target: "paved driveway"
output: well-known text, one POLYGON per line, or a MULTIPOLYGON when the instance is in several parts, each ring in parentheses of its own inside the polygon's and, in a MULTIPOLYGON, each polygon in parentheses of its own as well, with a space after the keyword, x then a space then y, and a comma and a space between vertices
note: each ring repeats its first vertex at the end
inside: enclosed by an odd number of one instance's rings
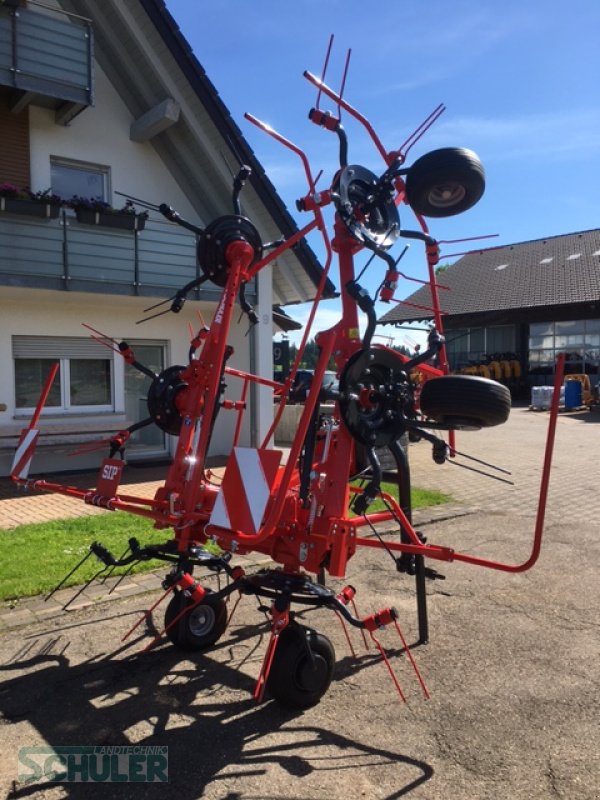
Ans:
MULTIPOLYGON (((544 546, 537 567, 524 575, 509 575, 456 563, 443 566, 448 579, 429 585, 431 642, 412 650, 433 696, 425 701, 392 629, 380 633, 409 702, 402 703, 373 647, 367 652, 353 634, 357 658, 352 657, 338 622, 325 612, 310 613, 310 622, 333 640, 337 655, 336 679, 319 706, 297 715, 268 702, 257 707, 250 697, 266 645, 267 630, 251 599, 243 600, 227 634, 211 652, 190 658, 167 644, 141 656, 149 631, 127 646, 119 643, 120 636, 159 595, 155 589, 2 633, 0 781, 8 797, 146 797, 221 800, 334 800, 351 797, 436 799, 597 800, 600 784, 598 690, 599 681, 598 590, 600 507, 597 490, 600 413, 559 418, 544 546), (18 746, 43 744, 146 744, 169 746, 169 785, 144 787, 129 785, 94 787, 70 784, 48 789, 14 785, 18 746)), ((470 455, 513 471, 514 488, 454 466, 435 467, 427 443, 410 446, 414 484, 448 490, 456 501, 433 514, 419 514, 419 525, 433 542, 512 562, 527 558, 532 537, 547 415, 517 409, 505 427, 459 436, 457 447, 470 455)), ((380 553, 362 552, 351 561, 347 580, 355 585, 361 614, 395 604, 409 642, 415 640, 413 581, 396 574, 380 553)))

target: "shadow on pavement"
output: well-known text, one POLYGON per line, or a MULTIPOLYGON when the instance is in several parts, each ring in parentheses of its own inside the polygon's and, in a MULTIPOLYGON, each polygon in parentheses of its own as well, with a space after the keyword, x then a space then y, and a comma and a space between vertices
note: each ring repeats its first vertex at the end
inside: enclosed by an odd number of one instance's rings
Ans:
MULTIPOLYGON (((169 784, 144 784, 144 798, 176 796, 182 800, 203 797, 206 787, 218 787, 221 780, 241 780, 263 775, 275 764, 285 775, 286 797, 307 800, 299 782, 297 792, 290 783, 314 773, 367 768, 375 781, 377 768, 393 765, 411 776, 385 799, 402 798, 433 777, 433 768, 424 761, 359 741, 360 732, 355 739, 322 727, 302 723, 302 713, 289 711, 270 701, 259 706, 251 697, 255 681, 239 669, 241 663, 232 655, 235 644, 257 635, 257 628, 245 626, 230 632, 234 635, 219 647, 221 662, 207 655, 194 654, 192 662, 171 646, 158 647, 141 657, 138 650, 142 637, 132 643, 74 665, 67 654, 71 642, 58 629, 49 634, 27 637, 19 651, 0 667, 3 683, 0 693, 0 711, 8 724, 27 720, 50 746, 79 744, 103 746, 136 745, 169 747, 169 784), (282 731, 285 740, 275 743, 268 738, 282 731), (235 700, 239 692, 247 693, 247 699, 235 700), (235 699, 223 702, 224 692, 235 699), (135 645, 135 652, 126 654, 135 645)), ((128 796, 123 785, 65 783, 60 786, 69 798, 128 796)), ((7 797, 15 799, 28 797, 49 788, 48 784, 15 784, 7 797)), ((231 792, 221 795, 226 800, 250 800, 254 794, 231 792)), ((373 663, 372 654, 354 664, 353 670, 373 663)), ((242 663, 259 648, 260 638, 242 663)), ((273 799, 281 797, 274 784, 273 799)), ((139 796, 139 783, 130 789, 139 796)))

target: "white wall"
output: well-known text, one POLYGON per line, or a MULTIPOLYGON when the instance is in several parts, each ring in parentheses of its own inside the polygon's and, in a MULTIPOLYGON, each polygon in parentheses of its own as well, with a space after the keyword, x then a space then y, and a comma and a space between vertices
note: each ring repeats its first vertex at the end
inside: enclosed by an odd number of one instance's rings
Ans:
POLYGON ((203 224, 161 160, 150 142, 137 143, 129 140, 129 131, 133 118, 99 66, 96 63, 96 96, 95 105, 86 109, 67 126, 57 125, 54 121, 54 111, 35 106, 30 107, 31 182, 33 191, 50 188, 50 155, 110 166, 113 195, 111 205, 121 207, 126 200, 114 194, 114 189, 155 203, 168 202, 192 221, 203 224))
MULTIPOLYGON (((30 106, 31 187, 34 191, 50 189, 50 156, 110 166, 112 205, 119 208, 125 199, 114 194, 115 189, 156 203, 168 202, 190 220, 201 225, 209 221, 200 219, 149 141, 140 143, 130 141, 129 132, 134 119, 100 67, 95 63, 95 106, 86 109, 67 126, 56 125, 54 111, 35 106, 30 106)), ((0 409, 4 403, 7 409, 0 412, 0 451, 8 435, 16 435, 26 422, 15 410, 14 370, 11 347, 12 335, 87 336, 80 323, 85 322, 118 340, 131 338, 168 341, 167 364, 187 364, 189 343, 188 322, 197 329, 196 303, 189 301, 181 314, 164 316, 146 325, 138 326, 134 322, 143 316, 143 309, 153 302, 147 298, 0 287, 0 363, 3 379, 0 383, 0 409)), ((229 343, 235 351, 228 365, 272 378, 271 274, 268 267, 259 276, 259 323, 251 333, 245 316, 237 326, 238 311, 236 307, 229 343)), ((272 421, 272 399, 270 390, 258 387, 248 396, 255 399, 254 413, 245 413, 241 445, 251 445, 251 423, 255 426, 255 442, 260 443, 272 421)), ((217 421, 211 447, 211 453, 228 454, 237 414, 222 410, 217 421)), ((115 413, 109 416, 115 431, 124 425, 122 365, 118 357, 115 363, 115 413)), ((226 398, 236 400, 241 396, 242 383, 239 379, 227 378, 226 398)), ((82 423, 82 416, 61 417, 61 425, 75 429, 82 423)), ((6 474, 12 458, 5 450, 0 456, 0 474, 6 474)), ((215 305, 200 304, 206 323, 210 323, 215 305)), ((71 461, 71 468, 86 467, 71 461)), ((90 423, 100 418, 87 415, 90 423)), ((44 417, 44 424, 49 424, 50 417, 44 417)))
MULTIPOLYGON (((0 474, 8 474, 13 452, 6 449, 7 442, 14 439, 29 420, 15 408, 14 366, 11 342, 12 335, 86 337, 90 333, 82 326, 84 322, 118 341, 147 339, 165 341, 167 351, 167 366, 174 364, 187 365, 189 345, 189 324, 197 331, 199 325, 198 310, 209 325, 215 305, 188 301, 179 315, 169 314, 143 325, 136 325, 149 302, 148 298, 138 298, 3 287, 0 296, 0 361, 3 379, 0 383, 0 408, 5 404, 6 410, 0 412, 0 474)), ((44 414, 40 429, 60 430, 66 442, 80 432, 90 431, 90 438, 99 438, 92 432, 105 429, 107 436, 136 420, 126 420, 123 410, 123 361, 119 355, 114 355, 115 392, 115 412, 103 414, 44 414)), ((211 444, 211 455, 224 455, 229 452, 237 418, 235 412, 221 410, 211 444)), ((245 336, 246 328, 242 325, 233 327, 229 341, 235 351, 228 364, 247 371, 249 359, 249 337, 245 336)), ((63 458, 36 460, 33 470, 60 468, 79 469, 95 465, 107 454, 103 451, 90 458, 69 459, 66 463, 63 458)), ((241 396, 242 383, 239 379, 227 377, 226 399, 237 400, 241 396)), ((246 411, 240 444, 250 445, 250 412, 246 411)), ((98 354, 104 355, 109 351, 98 344, 98 354)), ((55 438, 58 445, 62 441, 60 436, 55 438)), ((171 439, 172 452, 176 443, 171 439)))

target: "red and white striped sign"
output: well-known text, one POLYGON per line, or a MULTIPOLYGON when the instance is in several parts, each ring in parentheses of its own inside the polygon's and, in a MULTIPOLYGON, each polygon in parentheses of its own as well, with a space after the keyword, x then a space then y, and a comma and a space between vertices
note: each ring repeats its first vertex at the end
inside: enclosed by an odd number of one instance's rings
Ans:
POLYGON ((208 524, 255 535, 258 531, 263 519, 282 455, 281 451, 235 447, 229 458, 221 487, 208 524))
POLYGON ((27 479, 31 463, 39 434, 39 429, 32 428, 23 430, 15 454, 11 470, 11 477, 23 480, 27 479))

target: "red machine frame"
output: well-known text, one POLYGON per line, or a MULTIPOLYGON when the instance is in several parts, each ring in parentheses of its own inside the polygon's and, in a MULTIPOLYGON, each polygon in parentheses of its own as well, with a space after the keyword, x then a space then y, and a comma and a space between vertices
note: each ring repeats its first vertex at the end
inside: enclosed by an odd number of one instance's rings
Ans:
MULTIPOLYGON (((164 545, 143 547, 132 539, 130 555, 117 560, 97 542, 91 550, 108 568, 154 557, 173 563, 162 598, 175 593, 180 605, 170 613, 164 631, 178 645, 193 647, 193 637, 186 625, 199 608, 208 627, 200 636, 200 646, 210 646, 222 632, 223 600, 234 591, 272 599, 272 635, 254 695, 261 699, 279 660, 296 664, 299 690, 291 695, 281 687, 273 692, 281 702, 302 707, 317 702, 329 685, 333 668, 325 638, 293 621, 293 603, 329 607, 351 624, 368 632, 386 658, 374 632, 383 625, 393 624, 410 654, 393 609, 384 609, 363 619, 352 613, 354 590, 349 586, 336 595, 324 586, 324 573, 343 579, 348 561, 360 547, 384 549, 394 557, 398 570, 416 575, 419 641, 428 640, 425 579, 439 576, 425 565, 425 559, 463 562, 509 572, 521 572, 533 566, 540 551, 562 366, 557 373, 533 547, 530 557, 522 564, 502 563, 425 542, 411 523, 409 463, 402 448, 395 447, 399 499, 382 492, 370 440, 396 438, 411 428, 431 440, 438 462, 454 455, 453 431, 462 424, 416 413, 410 371, 419 369, 429 383, 441 380, 448 371, 435 267, 439 259, 439 244, 431 236, 422 213, 415 212, 419 231, 398 230, 398 235, 421 240, 425 248, 435 327, 427 352, 413 359, 370 341, 374 328, 373 301, 355 280, 355 255, 366 248, 387 262, 385 278, 380 288, 380 299, 391 301, 398 278, 413 280, 396 269, 397 262, 386 256, 388 233, 372 235, 375 211, 390 209, 389 188, 393 187, 392 205, 408 205, 405 162, 408 151, 444 110, 440 105, 398 150, 386 151, 369 122, 322 80, 307 72, 306 79, 337 105, 337 115, 312 108, 310 120, 340 137, 342 109, 366 130, 386 166, 368 201, 361 195, 346 216, 340 196, 349 167, 343 163, 328 190, 318 191, 306 156, 298 147, 249 114, 246 118, 301 158, 309 189, 297 205, 314 216, 299 232, 264 255, 251 223, 242 216, 234 193, 234 215, 217 219, 214 224, 227 240, 216 263, 222 293, 213 321, 192 336, 188 365, 160 375, 156 417, 167 412, 176 418, 179 442, 164 483, 153 498, 132 497, 118 492, 124 461, 115 457, 132 431, 122 431, 111 440, 110 456, 102 462, 96 491, 87 491, 56 482, 27 478, 37 439, 39 418, 57 370, 52 370, 29 427, 22 435, 11 474, 15 482, 28 488, 61 493, 112 511, 124 511, 149 518, 156 528, 173 529, 174 538, 164 545), (313 230, 321 232, 326 253, 323 273, 299 353, 284 385, 226 366, 231 352, 227 339, 236 300, 247 281, 313 230), (270 444, 290 393, 335 252, 338 258, 341 291, 341 321, 315 337, 321 353, 286 464, 270 444), (239 448, 242 421, 251 382, 276 389, 281 400, 273 424, 259 448, 239 448), (206 464, 214 421, 219 409, 229 409, 238 415, 231 453, 221 485, 206 464), (342 380, 333 415, 320 419, 321 384, 332 357, 342 380), (229 563, 233 556, 256 551, 267 555, 281 566, 249 576, 229 563), (197 565, 229 574, 228 587, 210 594, 191 577, 197 565), (357 465, 356 440, 362 440, 369 453, 368 485, 354 486, 349 479, 366 466, 357 465), (361 365, 370 359, 388 377, 377 386, 352 379, 352 368, 362 376, 370 371, 361 365), (227 377, 244 381, 239 401, 223 399, 223 381, 227 377), (398 540, 369 535, 384 522, 397 525, 398 540), (321 209, 336 204, 333 240, 329 238, 321 209), (368 513, 368 507, 375 496, 383 498, 387 510, 368 513), (368 331, 362 338, 359 333, 359 309, 368 314, 368 331), (450 430, 449 444, 430 430, 450 430), (210 545, 216 544, 225 552, 216 556, 210 545), (307 676, 306 659, 315 673, 307 676), (436 357, 438 368, 427 362, 436 357)), ((94 336, 137 366, 132 349, 94 332, 94 336)), ((159 207, 165 216, 207 236, 205 231, 187 223, 168 207, 159 207)), ((173 310, 180 310, 189 285, 173 299, 173 310)), ((247 170, 238 180, 237 194, 248 175, 247 170)), ((385 659, 400 695, 402 690, 385 659)), ((425 694, 425 686, 410 655, 425 694)))

